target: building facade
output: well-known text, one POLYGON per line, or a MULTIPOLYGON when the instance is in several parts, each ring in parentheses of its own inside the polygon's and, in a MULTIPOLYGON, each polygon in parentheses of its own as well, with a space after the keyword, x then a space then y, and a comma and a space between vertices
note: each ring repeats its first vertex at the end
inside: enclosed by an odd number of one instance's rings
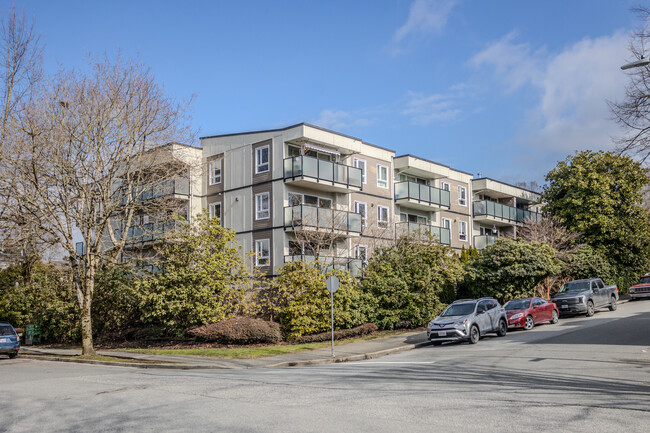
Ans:
POLYGON ((267 275, 274 275, 284 263, 297 260, 311 261, 317 259, 324 264, 348 269, 356 275, 376 248, 406 234, 425 234, 459 252, 482 241, 481 236, 516 235, 516 227, 523 222, 518 211, 530 213, 528 207, 540 197, 534 193, 488 179, 473 179, 472 174, 412 155, 396 156, 393 150, 367 143, 360 139, 304 123, 280 129, 201 137, 201 146, 206 174, 203 179, 203 206, 225 226, 233 229, 244 252, 254 251, 254 265, 267 275), (516 208, 513 221, 502 213, 516 208))

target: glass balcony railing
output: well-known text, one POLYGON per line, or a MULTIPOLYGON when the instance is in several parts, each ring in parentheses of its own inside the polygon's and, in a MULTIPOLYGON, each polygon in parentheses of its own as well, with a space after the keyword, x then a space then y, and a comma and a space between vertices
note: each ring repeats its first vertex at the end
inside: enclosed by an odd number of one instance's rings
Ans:
POLYGON ((362 225, 362 215, 357 213, 307 205, 298 205, 284 208, 284 226, 296 228, 310 228, 326 230, 332 230, 348 232, 361 233, 362 225))
MULTIPOLYGON (((323 266, 323 271, 328 272, 333 269, 348 270, 354 276, 359 276, 364 266, 363 260, 348 257, 330 256, 326 256, 320 255, 318 259, 323 266)), ((309 255, 289 255, 284 257, 284 261, 285 263, 297 261, 303 261, 306 263, 311 263, 315 260, 315 256, 309 255)))
POLYGON ((474 247, 478 250, 484 249, 489 245, 490 245, 494 244, 496 239, 497 239, 497 236, 489 235, 477 235, 479 236, 474 236, 474 247))
POLYGON ((490 201, 483 200, 473 202, 473 209, 474 217, 483 216, 490 216, 506 220, 515 223, 522 223, 527 220, 538 221, 542 218, 540 213, 525 210, 490 201))
POLYGON ((290 179, 300 177, 307 177, 348 187, 355 187, 362 188, 362 170, 358 168, 349 166, 342 164, 306 156, 297 156, 284 160, 284 179, 290 179))
POLYGON ((449 191, 409 181, 395 182, 395 199, 407 199, 416 200, 426 204, 450 207, 450 193, 449 191))
POLYGON ((395 224, 396 234, 398 237, 403 236, 418 236, 430 234, 435 239, 442 244, 450 245, 451 236, 448 228, 434 226, 427 224, 407 222, 399 222, 395 224))

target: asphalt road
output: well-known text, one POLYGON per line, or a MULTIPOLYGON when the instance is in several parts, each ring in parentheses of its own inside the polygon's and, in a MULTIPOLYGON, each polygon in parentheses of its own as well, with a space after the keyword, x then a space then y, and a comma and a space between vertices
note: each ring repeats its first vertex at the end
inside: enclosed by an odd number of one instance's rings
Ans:
POLYGON ((650 427, 650 300, 622 304, 616 312, 601 311, 592 318, 564 318, 556 325, 540 325, 533 330, 509 332, 505 338, 487 337, 477 345, 457 344, 429 347, 368 361, 304 368, 210 371, 147 370, 42 361, 0 359, 0 431, 20 432, 119 431, 310 432, 348 431, 358 432, 502 432, 506 431, 647 432, 650 427))

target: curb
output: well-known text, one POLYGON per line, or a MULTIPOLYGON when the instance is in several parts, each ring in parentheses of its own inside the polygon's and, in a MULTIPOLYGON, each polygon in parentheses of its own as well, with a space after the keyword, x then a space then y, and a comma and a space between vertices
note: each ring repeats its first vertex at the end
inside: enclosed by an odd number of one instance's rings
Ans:
POLYGON ((314 360, 298 361, 290 361, 269 365, 264 368, 276 368, 291 367, 310 366, 323 365, 346 362, 351 362, 372 359, 411 350, 430 345, 429 341, 420 343, 401 346, 394 348, 377 351, 363 354, 340 357, 318 359, 314 360))

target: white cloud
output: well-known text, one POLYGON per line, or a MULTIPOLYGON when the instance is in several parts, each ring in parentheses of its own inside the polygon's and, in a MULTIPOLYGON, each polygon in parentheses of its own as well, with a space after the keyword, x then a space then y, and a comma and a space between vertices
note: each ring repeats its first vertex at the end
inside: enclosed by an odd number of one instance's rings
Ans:
POLYGON ((311 123, 329 129, 338 130, 342 130, 352 126, 368 126, 372 124, 371 120, 364 117, 358 113, 353 113, 345 111, 324 109, 321 112, 319 117, 311 123))
POLYGON ((409 92, 409 100, 406 105, 401 114, 411 117, 413 124, 420 125, 427 125, 433 122, 453 120, 459 116, 462 111, 457 105, 455 99, 457 98, 452 94, 442 94, 438 93, 430 95, 426 95, 419 93, 409 92))
POLYGON ((407 37, 418 34, 423 35, 434 33, 438 33, 445 27, 449 15, 457 0, 415 0, 411 5, 407 20, 393 35, 391 52, 394 55, 401 53, 400 45, 407 37))
POLYGON ((533 89, 539 96, 538 102, 529 110, 527 122, 519 127, 519 135, 512 140, 514 159, 527 163, 547 163, 551 165, 577 150, 593 149, 591 150, 610 149, 614 147, 611 137, 619 134, 620 130, 611 117, 606 101, 619 99, 623 96, 626 77, 619 69, 627 53, 627 37, 623 32, 597 38, 586 38, 567 47, 557 53, 547 53, 544 48, 534 50, 528 43, 515 43, 516 33, 511 33, 474 56, 470 63, 477 68, 491 68, 497 81, 509 92, 533 89))

